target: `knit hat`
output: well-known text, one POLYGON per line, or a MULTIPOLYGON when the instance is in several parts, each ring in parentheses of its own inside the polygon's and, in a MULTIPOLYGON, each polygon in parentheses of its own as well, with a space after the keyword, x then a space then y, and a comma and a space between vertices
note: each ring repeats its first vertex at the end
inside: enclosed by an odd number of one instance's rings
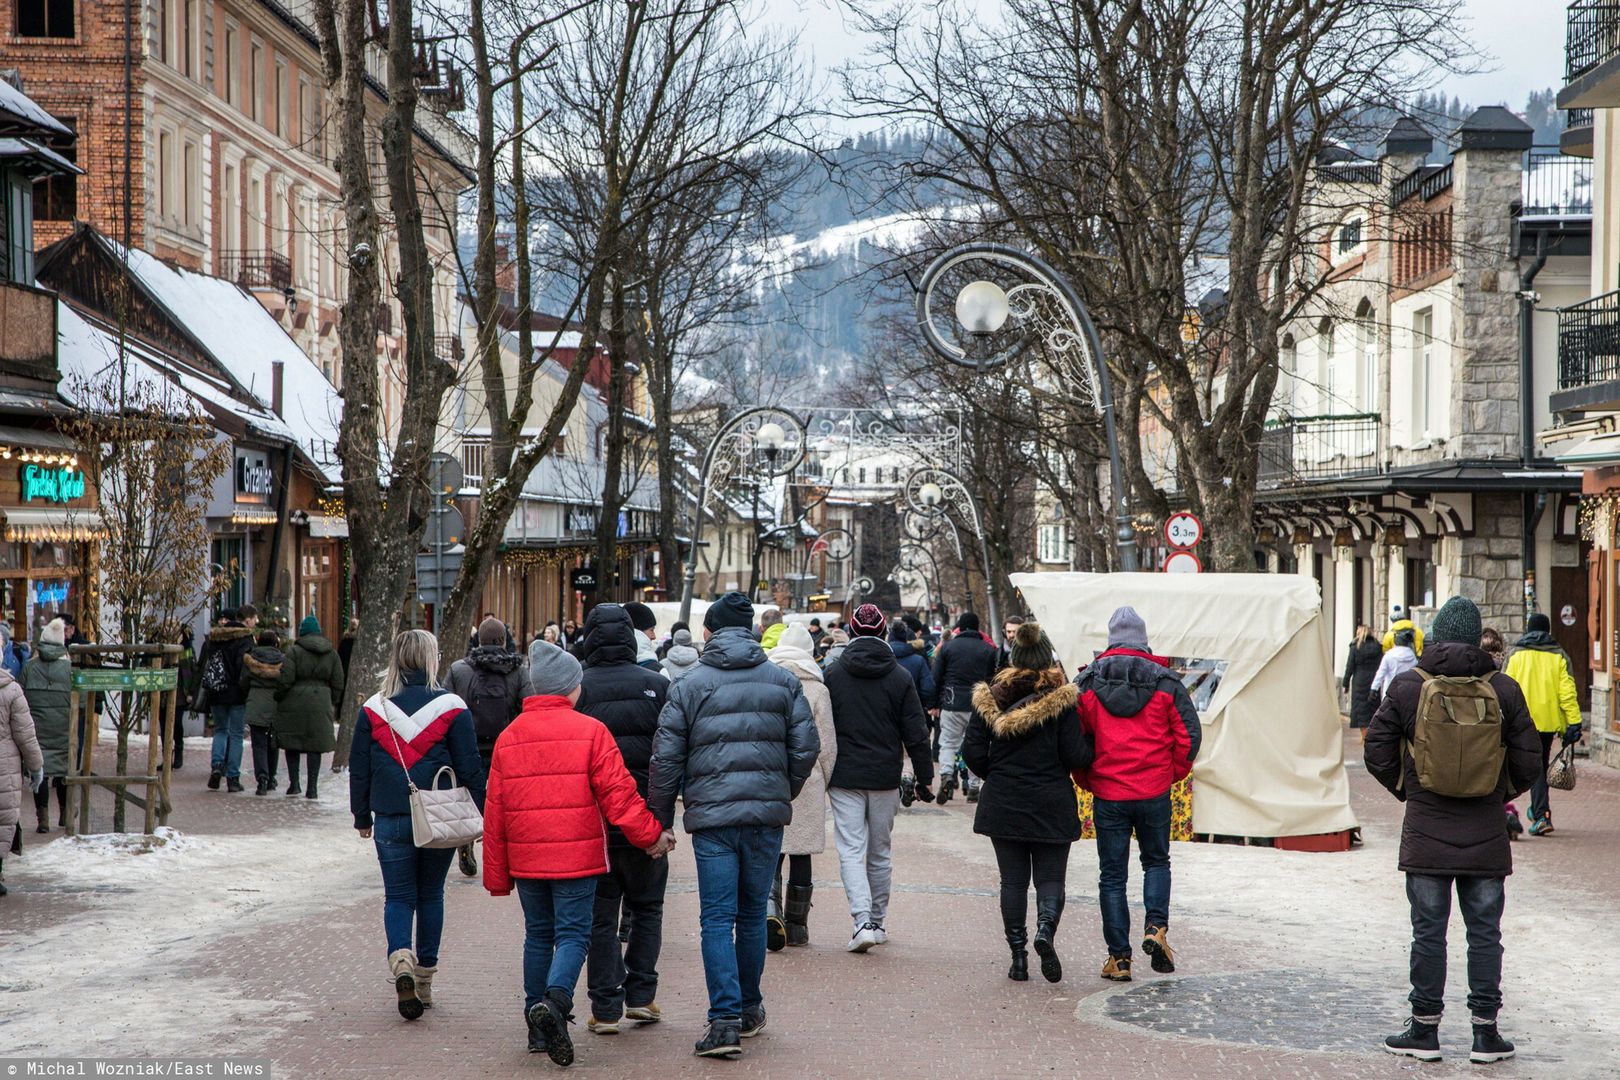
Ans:
POLYGON ((312 614, 305 616, 299 624, 298 633, 300 637, 307 636, 321 635, 321 627, 318 619, 312 614))
POLYGON ((1550 633, 1551 629, 1550 619, 1546 614, 1538 612, 1530 616, 1527 623, 1527 632, 1535 632, 1550 633))
POLYGON ((807 653, 812 651, 814 647, 814 642, 807 627, 797 623, 789 625, 782 634, 778 642, 777 648, 786 647, 800 649, 807 653))
POLYGON ((684 625, 678 625, 671 637, 672 646, 684 646, 691 647, 695 645, 689 628, 684 625))
POLYGON ((855 610, 850 622, 850 631, 855 636, 866 636, 883 637, 887 628, 887 620, 879 608, 875 604, 866 603, 861 605, 855 610))
POLYGON ((1145 652, 1149 652, 1149 647, 1145 622, 1133 607, 1127 605, 1117 608, 1110 617, 1108 625, 1108 648, 1127 648, 1145 652))
POLYGON ((1050 639, 1038 623, 1033 621, 1027 621, 1017 628, 1010 651, 1011 667, 1025 670, 1044 671, 1056 665, 1055 654, 1050 639))
POLYGON ((477 641, 479 646, 505 646, 507 638, 507 629, 501 621, 493 617, 487 617, 479 625, 477 632, 477 641))
POLYGON ((633 601, 622 606, 629 616, 634 629, 644 633, 649 630, 656 628, 657 622, 656 616, 646 604, 633 601))
POLYGON ((712 632, 726 628, 751 628, 753 621, 753 605, 741 592, 733 591, 727 593, 709 607, 704 617, 704 627, 712 632))
POLYGON ((1481 615, 1476 605, 1465 597, 1457 596, 1448 600, 1435 616, 1429 636, 1431 640, 1438 642, 1457 642, 1478 645, 1483 629, 1481 615))
POLYGON ((834 646, 841 645, 847 645, 849 641, 849 634, 841 627, 834 627, 827 632, 831 641, 834 646))
POLYGON ((533 694, 541 696, 566 696, 581 684, 582 668, 580 662, 568 652, 542 639, 536 639, 529 648, 529 670, 531 690, 533 694))
POLYGON ((959 616, 954 627, 959 631, 978 632, 980 628, 980 620, 974 612, 963 612, 959 616))
POLYGON ((65 625, 61 618, 53 618, 40 632, 40 644, 47 645, 63 646, 65 642, 65 625))
POLYGON ((910 628, 904 623, 897 620, 890 626, 889 633, 889 639, 894 642, 908 642, 912 640, 910 628))

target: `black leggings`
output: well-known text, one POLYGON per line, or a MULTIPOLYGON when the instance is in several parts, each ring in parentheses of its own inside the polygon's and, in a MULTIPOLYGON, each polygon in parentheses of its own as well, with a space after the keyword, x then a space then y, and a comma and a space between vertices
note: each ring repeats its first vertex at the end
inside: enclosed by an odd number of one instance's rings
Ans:
POLYGON ((1028 888, 1033 878, 1038 903, 1053 901, 1060 915, 1063 906, 1067 865, 1070 843, 1033 843, 1006 839, 992 838, 1000 875, 1000 905, 1005 926, 1010 929, 1027 926, 1028 888))
POLYGON ((811 861, 811 856, 807 854, 801 855, 793 855, 781 854, 778 859, 777 874, 781 874, 783 861, 787 859, 789 866, 788 884, 797 887, 808 887, 812 886, 811 861))
POLYGON ((55 789, 59 810, 59 820, 65 825, 67 787, 62 777, 53 777, 46 783, 42 784, 38 791, 34 793, 34 799, 36 810, 39 814, 44 814, 48 809, 51 790, 55 789))
POLYGON ((312 752, 306 753, 286 748, 284 754, 291 785, 298 785, 300 776, 299 755, 307 759, 307 780, 304 790, 307 796, 314 798, 317 788, 317 778, 322 754, 312 752))

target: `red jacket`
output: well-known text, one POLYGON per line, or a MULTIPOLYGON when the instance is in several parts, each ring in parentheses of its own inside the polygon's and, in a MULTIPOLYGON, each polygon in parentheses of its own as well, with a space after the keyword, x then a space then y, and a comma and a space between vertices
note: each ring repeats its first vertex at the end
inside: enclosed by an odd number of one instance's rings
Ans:
POLYGON ((488 780, 484 814, 484 884, 493 896, 511 893, 514 879, 578 879, 608 872, 606 816, 635 846, 650 847, 664 831, 648 810, 612 736, 601 722, 574 710, 566 697, 534 696, 525 699, 523 711, 496 740, 488 780))
POLYGON ((1183 684, 1168 667, 1168 659, 1132 649, 1113 648, 1100 655, 1075 681, 1079 691, 1077 706, 1083 728, 1094 744, 1095 756, 1090 768, 1071 773, 1076 784, 1111 802, 1156 798, 1168 792, 1174 783, 1188 775, 1201 743, 1201 727, 1197 711, 1183 684))

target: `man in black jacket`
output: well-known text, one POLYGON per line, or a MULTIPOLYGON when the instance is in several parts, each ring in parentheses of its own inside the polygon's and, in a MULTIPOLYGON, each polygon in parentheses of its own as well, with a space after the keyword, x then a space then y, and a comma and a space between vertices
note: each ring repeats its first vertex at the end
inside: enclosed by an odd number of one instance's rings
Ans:
POLYGON ((250 604, 233 611, 222 612, 220 620, 212 627, 198 663, 200 685, 206 696, 209 718, 214 731, 208 788, 217 791, 223 778, 230 793, 244 790, 239 778, 245 731, 245 694, 240 682, 243 658, 253 646, 252 626, 257 620, 257 610, 250 604))
POLYGON ((862 953, 886 942, 885 919, 891 884, 890 836, 899 802, 903 751, 911 756, 919 797, 930 802, 933 773, 927 722, 914 680, 897 662, 885 639, 886 619, 875 605, 862 604, 852 616, 851 629, 856 636, 826 676, 838 741, 838 757, 827 787, 834 818, 835 840, 854 929, 847 951, 862 953))
MULTIPOLYGON (((601 1034, 615 1033, 622 1018, 649 1024, 661 1019, 656 999, 663 910, 670 863, 630 844, 617 827, 609 827, 609 872, 598 879, 588 960, 587 981, 593 1010, 588 1029, 601 1034), (629 937, 620 945, 621 908, 629 937)), ((614 737, 626 765, 644 798, 647 794, 652 749, 669 684, 664 676, 638 665, 639 635, 626 608, 612 603, 594 606, 585 622, 583 675, 576 710, 600 721, 614 737)))
POLYGON ((1514 1047, 1497 1033, 1502 955, 1500 923, 1504 906, 1505 878, 1512 870, 1511 849, 1501 810, 1504 801, 1528 789, 1541 767, 1540 742, 1518 685, 1478 645, 1483 628, 1477 607, 1465 598, 1453 597, 1438 611, 1417 669, 1396 676, 1371 721, 1364 749, 1365 766, 1405 807, 1398 867, 1406 873, 1413 931, 1410 964, 1412 1016, 1405 1031, 1384 1040, 1388 1052, 1432 1062, 1441 1058, 1437 1032, 1442 1012, 1446 969, 1446 935, 1454 890, 1467 932, 1469 996, 1474 1031, 1471 1061, 1482 1064, 1513 1057, 1514 1047), (1418 707, 1426 684, 1436 677, 1486 677, 1499 702, 1506 754, 1497 790, 1478 798, 1447 797, 1423 788, 1412 755, 1418 707))
MULTIPOLYGON (((972 697, 975 687, 992 679, 997 669, 997 648, 981 633, 978 616, 972 612, 963 612, 957 620, 955 636, 939 649, 935 659, 934 682, 939 699, 939 725, 938 774, 940 785, 937 801, 942 805, 952 797, 957 781, 956 759, 972 714, 972 697)), ((963 785, 969 801, 976 801, 979 780, 964 770, 963 785)))
POLYGON ((817 730, 797 676, 770 662, 752 633, 753 607, 743 594, 731 591, 710 607, 703 618, 707 641, 694 670, 673 684, 659 719, 650 768, 649 808, 665 827, 672 825, 677 792, 684 802, 683 824, 692 837, 701 910, 701 946, 710 999, 708 1030, 694 1049, 699 1057, 735 1057, 742 1054, 739 1039, 757 1034, 766 1023, 760 981, 766 957, 766 912, 785 826, 792 820, 792 803, 817 763, 820 747, 817 730))
MULTIPOLYGON (((491 767, 494 745, 499 736, 523 710, 524 699, 529 695, 528 668, 526 658, 510 649, 512 638, 507 626, 493 616, 486 616, 474 634, 474 646, 465 657, 452 663, 448 677, 448 688, 465 702, 473 721, 480 756, 486 777, 491 767)), ((479 873, 474 843, 458 848, 458 867, 465 876, 472 877, 479 873)))

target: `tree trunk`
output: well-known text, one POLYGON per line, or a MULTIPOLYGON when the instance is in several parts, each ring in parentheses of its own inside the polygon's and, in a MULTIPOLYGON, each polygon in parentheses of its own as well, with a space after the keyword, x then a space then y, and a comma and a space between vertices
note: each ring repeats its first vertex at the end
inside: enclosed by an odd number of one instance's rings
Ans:
POLYGON ((625 425, 625 395, 628 378, 628 335, 625 323, 627 306, 621 275, 615 274, 612 286, 608 346, 610 369, 607 409, 608 419, 603 467, 603 484, 598 518, 594 560, 597 580, 596 599, 622 603, 624 597, 618 579, 618 559, 617 546, 619 515, 625 500, 623 485, 626 434, 625 425))

